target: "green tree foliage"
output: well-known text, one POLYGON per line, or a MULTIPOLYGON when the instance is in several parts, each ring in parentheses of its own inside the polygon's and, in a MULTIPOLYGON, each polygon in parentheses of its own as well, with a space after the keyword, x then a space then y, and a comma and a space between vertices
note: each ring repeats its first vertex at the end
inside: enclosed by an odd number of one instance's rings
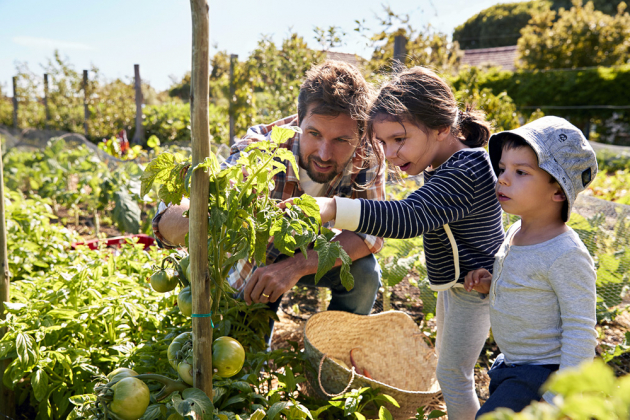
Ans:
MULTIPOLYGON (((618 7, 620 3, 624 2, 624 0, 592 0, 595 9, 600 11, 609 15, 613 15, 617 13, 618 7)), ((554 10, 559 11, 560 8, 569 9, 573 6, 572 0, 553 0, 551 7, 554 10)))
POLYGON ((551 2, 543 1, 530 1, 517 3, 498 4, 483 10, 469 19, 463 24, 455 28, 453 35, 453 40, 458 42, 462 49, 472 49, 496 47, 516 45, 517 41, 520 37, 520 30, 525 27, 531 18, 538 13, 549 9, 551 2))
POLYGON ((581 0, 573 0, 573 7, 568 10, 561 9, 558 13, 549 9, 533 16, 528 25, 521 31, 522 35, 518 42, 518 49, 520 57, 520 66, 525 69, 546 69, 575 68, 597 66, 613 66, 630 62, 628 54, 630 50, 630 14, 625 12, 626 4, 621 2, 616 14, 611 16, 595 9, 592 2, 582 5, 581 0))
MULTIPOLYGON (((407 39, 406 48, 406 56, 403 64, 409 67, 420 65, 429 67, 439 72, 449 72, 458 67, 461 56, 458 42, 449 42, 447 35, 433 30, 429 25, 421 30, 417 30, 411 25, 409 15, 397 15, 388 7, 383 8, 384 17, 380 17, 381 30, 373 35, 367 36, 368 40, 374 48, 371 59, 365 66, 370 78, 375 79, 392 70, 394 44, 396 36, 403 36, 407 39)), ((364 33, 370 29, 359 26, 358 31, 364 33)))

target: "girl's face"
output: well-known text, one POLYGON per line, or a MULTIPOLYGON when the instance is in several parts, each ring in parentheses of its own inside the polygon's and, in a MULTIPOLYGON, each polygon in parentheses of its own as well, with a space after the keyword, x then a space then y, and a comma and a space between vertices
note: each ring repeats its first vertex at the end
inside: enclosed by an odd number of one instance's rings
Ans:
POLYGON ((381 119, 373 122, 373 130, 377 141, 381 144, 385 157, 390 164, 398 167, 403 171, 410 175, 417 175, 421 173, 430 166, 437 167, 442 163, 438 157, 439 153, 439 140, 442 135, 438 130, 426 129, 426 132, 418 126, 407 121, 398 122, 385 119, 381 119))

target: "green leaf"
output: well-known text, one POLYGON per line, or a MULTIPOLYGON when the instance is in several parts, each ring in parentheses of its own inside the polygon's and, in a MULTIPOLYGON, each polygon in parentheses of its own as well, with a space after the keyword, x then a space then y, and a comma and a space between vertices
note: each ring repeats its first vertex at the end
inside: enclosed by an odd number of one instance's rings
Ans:
POLYGON ((273 126, 271 134, 271 139, 274 143, 279 144, 283 143, 292 138, 297 134, 302 132, 299 127, 285 127, 273 126))
POLYGON ((141 195, 143 196, 147 195, 155 182, 162 183, 169 176, 172 169, 176 162, 174 155, 167 153, 162 153, 151 161, 144 170, 141 177, 141 195))
POLYGON ((188 388, 182 392, 182 396, 180 398, 179 394, 172 394, 173 405, 178 414, 184 416, 191 416, 196 419, 212 420, 214 409, 212 402, 205 393, 198 389, 194 388, 188 388))
POLYGON ((389 395, 385 394, 381 394, 374 397, 374 401, 385 402, 391 403, 391 404, 399 408, 400 406, 394 398, 389 395))
POLYGON ((446 415, 447 413, 440 410, 432 410, 430 414, 427 416, 427 420, 429 420, 442 417, 446 415))
POLYGON ((150 404, 147 408, 144 414, 139 420, 157 420, 166 417, 167 412, 168 412, 167 408, 165 404, 150 404))
POLYGON ((355 412, 353 413, 357 419, 358 420, 366 420, 366 417, 362 414, 358 412, 355 412))
POLYGON ((161 145, 160 141, 158 137, 154 135, 151 135, 147 140, 147 146, 150 148, 154 148, 161 145))
POLYGON ((49 390, 48 383, 48 376, 46 372, 41 369, 37 369, 32 376, 31 381, 33 387, 34 395, 37 401, 42 401, 47 395, 49 390))
POLYGON ((71 403, 75 405, 79 406, 96 401, 96 395, 92 394, 84 394, 82 395, 76 395, 69 398, 71 403))
POLYGON ((358 405, 361 400, 362 400, 362 396, 351 396, 345 399, 343 410, 344 410, 344 417, 345 417, 349 416, 357 411, 358 405))
POLYGON ((308 217, 312 217, 317 221, 320 226, 321 224, 321 220, 319 207, 315 199, 307 194, 303 194, 301 197, 294 200, 294 205, 298 206, 308 217))
POLYGON ((263 420, 266 415, 267 414, 263 410, 259 408, 253 413, 249 420, 263 420))
POLYGON ((290 403, 286 401, 281 401, 272 405, 267 411, 267 417, 271 420, 275 420, 278 416, 280 412, 286 408, 290 403))
POLYGON ((393 420, 393 418, 390 412, 383 406, 381 406, 379 410, 379 420, 393 420))
POLYGON ((31 336, 20 332, 17 334, 16 341, 16 345, 17 355, 18 359, 24 367, 30 367, 37 362, 37 353, 35 348, 36 344, 31 336))
POLYGON ((121 190, 114 193, 114 199, 115 207, 112 214, 112 218, 119 230, 130 233, 137 234, 139 231, 140 225, 141 211, 136 201, 124 190, 121 190))

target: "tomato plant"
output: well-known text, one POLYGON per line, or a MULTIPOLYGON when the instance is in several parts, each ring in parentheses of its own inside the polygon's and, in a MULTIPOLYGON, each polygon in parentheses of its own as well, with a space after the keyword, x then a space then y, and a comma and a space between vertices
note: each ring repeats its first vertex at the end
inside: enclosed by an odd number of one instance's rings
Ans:
POLYGON ((148 386, 141 380, 131 377, 127 377, 120 380, 112 386, 113 396, 109 408, 112 412, 124 420, 138 420, 145 413, 150 401, 150 394, 148 386))

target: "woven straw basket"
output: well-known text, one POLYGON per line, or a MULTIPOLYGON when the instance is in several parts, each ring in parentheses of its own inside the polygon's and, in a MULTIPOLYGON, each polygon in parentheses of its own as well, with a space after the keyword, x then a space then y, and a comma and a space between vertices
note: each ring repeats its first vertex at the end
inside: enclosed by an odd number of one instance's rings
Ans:
POLYGON ((325 311, 312 316, 306 323, 304 336, 305 352, 310 362, 319 374, 317 378, 309 377, 310 386, 323 398, 333 396, 351 389, 364 387, 381 388, 382 392, 391 396, 399 403, 400 408, 386 404, 395 419, 408 419, 414 417, 419 407, 428 405, 439 397, 440 390, 436 377, 437 355, 424 341, 418 327, 410 317, 402 312, 392 311, 366 316, 337 311, 325 311), (358 368, 367 370, 373 380, 354 372, 350 359, 350 352, 354 348, 353 356, 358 368), (330 359, 331 357, 343 361, 352 371, 330 359))

